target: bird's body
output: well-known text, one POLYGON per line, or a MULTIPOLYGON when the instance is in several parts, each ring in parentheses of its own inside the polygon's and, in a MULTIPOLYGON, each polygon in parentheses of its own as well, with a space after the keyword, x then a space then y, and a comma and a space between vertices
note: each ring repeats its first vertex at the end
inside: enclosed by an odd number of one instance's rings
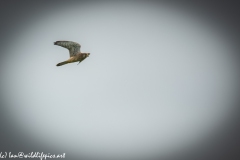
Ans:
POLYGON ((69 63, 78 62, 80 63, 81 62, 85 59, 91 54, 89 53, 81 53, 80 51, 81 45, 75 42, 69 41, 57 41, 53 43, 55 44, 53 45, 58 45, 68 49, 69 50, 70 58, 67 60, 59 63, 55 66, 61 66, 69 63))

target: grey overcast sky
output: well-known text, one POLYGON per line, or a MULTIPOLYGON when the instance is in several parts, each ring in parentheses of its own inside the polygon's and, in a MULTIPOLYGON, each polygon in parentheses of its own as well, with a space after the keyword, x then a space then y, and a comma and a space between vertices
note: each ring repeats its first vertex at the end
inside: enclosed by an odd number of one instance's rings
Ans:
POLYGON ((25 14, 18 30, 11 34, 12 39, 5 49, 4 59, 1 63, 2 70, 1 87, 4 92, 3 98, 6 105, 3 109, 18 132, 25 135, 39 145, 49 147, 77 158, 80 156, 94 159, 109 158, 118 158, 123 159, 167 156, 190 148, 198 144, 217 132, 231 117, 233 110, 233 104, 238 82, 236 74, 237 68, 233 56, 236 51, 230 42, 227 32, 222 31, 217 25, 190 10, 163 3, 149 2, 74 2, 56 7, 46 6, 35 10, 31 10, 31 14, 25 14), (78 65, 74 63, 56 68, 57 63, 67 59, 69 55, 68 50, 52 44, 58 40, 67 40, 81 43, 81 52, 91 52, 90 56, 78 65))

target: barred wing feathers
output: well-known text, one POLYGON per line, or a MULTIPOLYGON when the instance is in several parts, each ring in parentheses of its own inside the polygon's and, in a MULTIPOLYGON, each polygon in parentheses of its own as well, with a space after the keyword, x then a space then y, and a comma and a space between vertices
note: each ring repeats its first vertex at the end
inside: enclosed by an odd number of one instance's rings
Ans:
POLYGON ((53 43, 55 44, 53 45, 56 45, 61 46, 68 49, 69 51, 70 57, 74 56, 75 55, 80 52, 81 45, 75 42, 69 41, 57 41, 53 43))

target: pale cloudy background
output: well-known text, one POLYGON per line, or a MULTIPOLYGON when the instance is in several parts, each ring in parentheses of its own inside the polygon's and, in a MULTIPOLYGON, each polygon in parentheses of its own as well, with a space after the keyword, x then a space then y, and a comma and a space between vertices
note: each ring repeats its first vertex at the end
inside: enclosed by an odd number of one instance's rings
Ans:
MULTIPOLYGON (((5 142, 1 151, 13 151, 18 152, 23 150, 27 153, 34 151, 43 151, 47 153, 66 153, 66 159, 149 159, 166 157, 189 151, 193 147, 199 146, 215 137, 226 129, 234 113, 239 81, 236 54, 238 50, 234 45, 233 40, 224 23, 219 27, 220 21, 212 21, 207 12, 201 15, 190 6, 153 2, 86 2, 74 1, 54 4, 61 1, 55 1, 43 4, 39 2, 30 4, 26 2, 19 6, 23 14, 12 13, 19 23, 4 19, 9 30, 2 32, 6 38, 1 49, 1 84, 2 112, 6 129, 2 132, 12 132, 8 135, 17 138, 19 142, 5 142), (54 66, 59 62, 67 59, 69 55, 67 50, 52 43, 58 40, 69 40, 79 42, 82 46, 81 51, 91 53, 90 57, 78 65, 74 63, 59 67, 54 66), (26 138, 19 137, 13 135, 21 135, 26 138)), ((5 7, 17 6, 16 2, 10 1, 5 7)))

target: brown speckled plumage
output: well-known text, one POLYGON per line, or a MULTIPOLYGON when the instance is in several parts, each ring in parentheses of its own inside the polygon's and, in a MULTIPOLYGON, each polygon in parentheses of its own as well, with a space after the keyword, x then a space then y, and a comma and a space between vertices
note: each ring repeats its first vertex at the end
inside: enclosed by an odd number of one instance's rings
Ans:
POLYGON ((54 46, 55 45, 61 46, 68 49, 69 50, 70 58, 67 60, 59 63, 55 66, 61 66, 69 63, 78 62, 80 63, 81 62, 85 59, 91 54, 89 53, 81 53, 80 51, 81 45, 75 42, 69 41, 58 41, 54 42, 54 46))

